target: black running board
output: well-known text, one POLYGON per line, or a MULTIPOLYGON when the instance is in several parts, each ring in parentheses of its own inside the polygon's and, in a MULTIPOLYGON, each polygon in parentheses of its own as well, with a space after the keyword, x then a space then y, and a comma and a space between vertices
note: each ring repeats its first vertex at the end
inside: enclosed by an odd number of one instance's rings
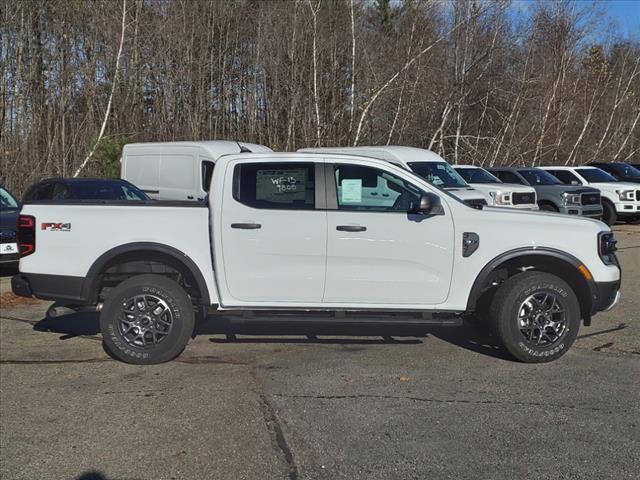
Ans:
POLYGON ((377 312, 372 314, 349 312, 340 312, 321 314, 317 312, 272 312, 259 311, 225 312, 212 312, 207 316, 212 320, 240 324, 252 323, 297 324, 309 324, 320 325, 325 324, 338 325, 387 325, 391 326, 400 325, 413 325, 459 327, 463 325, 463 317, 454 315, 434 313, 419 314, 399 313, 381 314, 377 312))

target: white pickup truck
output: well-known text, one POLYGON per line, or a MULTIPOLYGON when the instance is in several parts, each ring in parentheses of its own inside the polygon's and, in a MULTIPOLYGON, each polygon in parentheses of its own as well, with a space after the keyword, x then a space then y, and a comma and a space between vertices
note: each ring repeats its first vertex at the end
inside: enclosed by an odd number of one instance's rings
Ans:
POLYGON ((640 185, 619 181, 607 172, 598 168, 589 166, 543 166, 542 168, 553 175, 566 185, 583 186, 591 187, 600 191, 603 210, 603 221, 609 225, 615 224, 618 219, 629 221, 634 221, 640 217, 640 185))
POLYGON ((179 355, 194 332, 195 321, 207 312, 250 312, 256 321, 288 318, 298 321, 403 322, 405 318, 427 323, 462 323, 462 315, 474 312, 491 324, 507 351, 524 362, 545 362, 561 357, 574 342, 581 320, 588 325, 594 313, 610 308, 619 300, 620 274, 613 235, 605 223, 589 219, 494 208, 475 209, 409 171, 388 162, 359 156, 324 153, 245 153, 219 157, 212 179, 208 206, 192 202, 151 201, 146 204, 107 201, 74 203, 33 201, 24 205, 19 219, 20 273, 11 279, 15 294, 99 307, 104 346, 117 358, 130 363, 150 364, 168 361, 179 355))

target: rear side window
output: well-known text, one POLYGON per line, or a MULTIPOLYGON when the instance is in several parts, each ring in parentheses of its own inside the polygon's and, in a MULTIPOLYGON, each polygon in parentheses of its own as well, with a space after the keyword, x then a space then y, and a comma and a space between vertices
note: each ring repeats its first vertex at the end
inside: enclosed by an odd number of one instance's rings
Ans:
POLYGON ((571 172, 566 170, 546 170, 550 173, 557 178, 563 183, 567 185, 571 185, 574 180, 577 184, 581 184, 580 180, 571 172))
POLYGON ((234 199, 247 206, 262 209, 279 209, 310 210, 315 208, 315 168, 313 163, 266 163, 244 164, 237 165, 234 170, 234 178, 233 195, 234 199))
POLYGON ((29 192, 28 197, 27 195, 27 200, 50 200, 53 198, 53 194, 55 186, 55 183, 46 183, 43 185, 37 186, 33 191, 29 192))
POLYGON ((202 171, 201 178, 202 176, 202 190, 209 193, 210 188, 210 184, 215 165, 214 162, 208 161, 202 161, 201 171, 202 171))
POLYGON ((518 176, 511 172, 505 171, 496 171, 498 172, 493 172, 499 179, 505 183, 522 184, 524 184, 523 183, 518 176))

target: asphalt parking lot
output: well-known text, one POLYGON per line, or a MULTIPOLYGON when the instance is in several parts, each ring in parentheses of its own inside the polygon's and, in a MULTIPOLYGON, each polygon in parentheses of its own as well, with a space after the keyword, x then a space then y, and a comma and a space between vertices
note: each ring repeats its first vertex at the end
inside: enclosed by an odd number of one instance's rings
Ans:
POLYGON ((0 347, 0 473, 2 479, 293 479, 314 478, 491 479, 637 479, 640 467, 640 225, 622 225, 615 228, 623 271, 623 297, 617 309, 595 317, 593 326, 581 329, 579 339, 568 354, 550 365, 526 365, 509 360, 484 329, 348 328, 267 328, 248 325, 221 326, 211 319, 179 359, 165 365, 141 367, 115 362, 103 351, 95 314, 76 314, 55 319, 44 318, 49 303, 11 297, 6 276, 1 282, 0 347))

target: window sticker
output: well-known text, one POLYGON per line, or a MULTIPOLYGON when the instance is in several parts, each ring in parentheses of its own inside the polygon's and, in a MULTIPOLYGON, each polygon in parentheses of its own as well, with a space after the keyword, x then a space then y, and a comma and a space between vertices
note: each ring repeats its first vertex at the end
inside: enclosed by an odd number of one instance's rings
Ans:
POLYGON ((341 203, 362 203, 362 179, 344 179, 341 183, 341 203))

